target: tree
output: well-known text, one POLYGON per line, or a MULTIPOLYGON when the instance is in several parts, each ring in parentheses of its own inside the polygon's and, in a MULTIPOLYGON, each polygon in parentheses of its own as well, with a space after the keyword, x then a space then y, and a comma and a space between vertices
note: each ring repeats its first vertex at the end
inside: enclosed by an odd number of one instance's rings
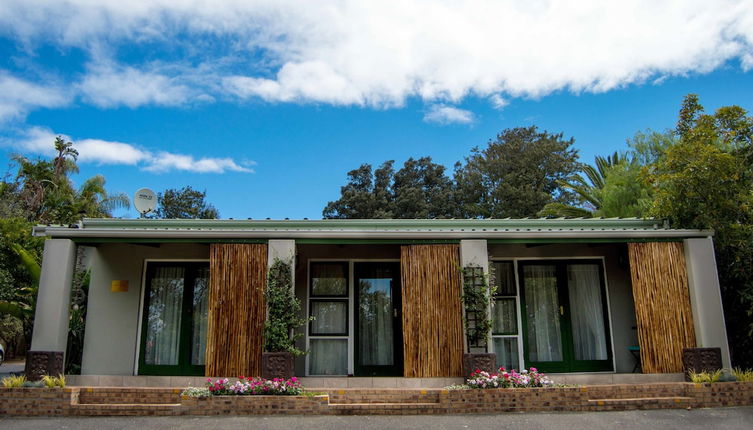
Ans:
POLYGON ((747 367, 753 366, 753 237, 753 166, 750 161, 751 145, 753 138, 753 120, 744 109, 734 106, 720 108, 713 114, 706 114, 696 95, 690 94, 683 101, 675 133, 678 141, 667 148, 664 154, 646 170, 646 180, 653 188, 655 197, 650 209, 650 215, 668 219, 673 227, 711 229, 715 231, 714 241, 730 346, 734 364, 747 367))
POLYGON ((471 155, 465 159, 465 164, 457 163, 454 177, 456 185, 455 200, 458 206, 459 216, 467 218, 518 218, 535 216, 548 203, 574 204, 577 196, 561 185, 580 170, 577 151, 572 148, 575 139, 563 139, 563 133, 551 134, 546 131, 539 131, 536 126, 503 130, 485 149, 474 148, 471 155))
POLYGON ((431 157, 423 157, 418 159, 409 158, 401 169, 395 174, 392 188, 394 195, 394 211, 396 218, 415 219, 444 218, 451 217, 453 212, 452 201, 453 185, 452 181, 445 173, 445 166, 433 163, 431 157))
POLYGON ((206 191, 202 191, 194 190, 191 186, 187 186, 180 189, 168 189, 161 193, 158 193, 158 207, 155 214, 156 218, 171 219, 215 219, 219 218, 219 212, 215 207, 205 201, 206 191))
POLYGON ((393 160, 386 161, 379 168, 372 172, 372 166, 364 163, 357 169, 348 172, 348 183, 341 188, 341 195, 338 200, 329 202, 323 211, 324 218, 365 219, 399 218, 403 219, 424 218, 446 218, 452 216, 453 210, 452 201, 453 185, 451 179, 445 173, 446 167, 433 162, 430 157, 423 157, 418 159, 410 158, 406 161, 401 169, 395 172, 393 160))
POLYGON ((393 175, 393 159, 383 163, 374 173, 370 164, 363 164, 357 169, 347 172, 348 183, 341 188, 341 195, 338 200, 329 202, 323 211, 323 218, 352 219, 377 219, 393 217, 392 205, 393 201, 391 186, 393 175))

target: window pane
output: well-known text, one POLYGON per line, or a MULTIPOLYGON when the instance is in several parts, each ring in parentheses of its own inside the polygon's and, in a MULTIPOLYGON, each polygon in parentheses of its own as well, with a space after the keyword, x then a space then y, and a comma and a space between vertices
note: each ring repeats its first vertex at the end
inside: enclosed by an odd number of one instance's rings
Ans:
POLYGON ((496 288, 497 286, 496 295, 503 296, 516 296, 516 289, 514 271, 512 262, 495 262, 494 267, 495 273, 494 273, 496 288))
POLYGON ((310 352, 309 363, 310 367, 309 374, 314 375, 347 375, 348 343, 348 339, 310 339, 310 352))
POLYGON ((317 263, 311 265, 311 269, 312 295, 317 296, 347 296, 347 273, 346 264, 340 263, 317 263))
POLYGON ((358 284, 359 290, 358 327, 359 333, 360 365, 366 366, 375 365, 393 365, 393 315, 392 292, 392 274, 387 273, 380 278, 361 279, 358 284))
POLYGON ((147 365, 177 365, 179 357, 180 329, 181 324, 185 269, 181 267, 157 267, 149 285, 149 307, 147 311, 147 328, 144 360, 147 365))
POLYGON ((536 362, 563 361, 563 354, 560 324, 560 308, 557 285, 556 266, 552 265, 525 265, 523 272, 523 281, 525 296, 525 317, 527 321, 528 351, 530 360, 536 362))
POLYGON ((569 299, 570 300, 575 360, 608 360, 606 333, 604 320, 600 273, 600 266, 596 264, 575 264, 567 266, 569 299))
POLYGON ((515 369, 519 370, 518 355, 518 340, 514 337, 507 338, 493 338, 494 351, 497 356, 497 367, 504 367, 508 370, 515 369))
POLYGON ((504 299, 497 299, 493 308, 493 334, 517 334, 517 325, 516 304, 514 298, 506 298, 504 299))
POLYGON ((347 310, 348 302, 343 300, 337 301, 318 301, 310 301, 311 311, 311 315, 315 317, 311 324, 310 334, 314 335, 331 334, 348 334, 347 323, 347 310))
POLYGON ((205 365, 205 360, 206 341, 207 335, 208 299, 209 290, 208 286, 209 280, 209 267, 203 267, 198 270, 197 277, 194 284, 193 295, 192 330, 191 365, 205 365))

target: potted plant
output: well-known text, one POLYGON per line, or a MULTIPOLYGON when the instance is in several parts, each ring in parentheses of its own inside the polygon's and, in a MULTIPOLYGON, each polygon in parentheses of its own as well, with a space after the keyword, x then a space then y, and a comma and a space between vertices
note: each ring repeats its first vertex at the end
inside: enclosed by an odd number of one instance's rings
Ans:
POLYGON ((267 379, 280 378, 288 379, 294 376, 294 357, 305 353, 295 347, 295 341, 303 334, 295 334, 294 330, 307 323, 308 319, 298 317, 301 308, 300 301, 295 297, 292 287, 291 264, 289 260, 275 259, 268 272, 267 287, 265 294, 268 315, 264 330, 264 351, 262 355, 262 377, 267 379))
POLYGON ((490 309, 491 299, 494 293, 494 287, 490 286, 489 277, 484 274, 483 267, 469 266, 461 269, 463 280, 463 289, 462 300, 464 307, 464 325, 468 352, 464 354, 463 363, 464 378, 469 378, 474 371, 494 372, 497 368, 496 361, 496 354, 488 352, 488 340, 492 329, 492 325, 490 309))

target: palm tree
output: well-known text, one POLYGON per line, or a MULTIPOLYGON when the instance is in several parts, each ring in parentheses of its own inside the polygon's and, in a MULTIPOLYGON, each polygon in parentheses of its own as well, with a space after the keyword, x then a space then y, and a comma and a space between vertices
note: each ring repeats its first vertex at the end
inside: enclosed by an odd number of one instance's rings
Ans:
POLYGON ((611 155, 604 157, 596 155, 594 165, 584 165, 582 169, 585 177, 579 174, 574 176, 571 181, 560 181, 559 184, 564 188, 573 192, 585 203, 584 207, 580 207, 558 203, 549 203, 539 212, 540 216, 590 217, 602 208, 603 191, 606 185, 606 177, 609 170, 618 165, 629 161, 626 155, 616 151, 611 155))
POLYGON ((110 217, 113 210, 121 208, 130 208, 130 199, 123 193, 108 193, 105 188, 105 178, 101 175, 97 175, 84 182, 76 194, 74 201, 74 206, 76 214, 83 215, 89 217, 110 217))

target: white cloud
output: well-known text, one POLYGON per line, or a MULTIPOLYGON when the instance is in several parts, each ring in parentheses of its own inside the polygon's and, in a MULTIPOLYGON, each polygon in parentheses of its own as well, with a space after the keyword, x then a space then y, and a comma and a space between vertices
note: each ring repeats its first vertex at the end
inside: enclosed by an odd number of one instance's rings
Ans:
POLYGON ((509 101, 498 94, 494 94, 489 97, 489 100, 492 105, 495 109, 502 109, 508 105, 509 105, 509 101))
POLYGON ((145 170, 156 172, 163 172, 173 170, 191 171, 197 173, 224 173, 225 171, 246 172, 253 172, 252 169, 240 165, 230 158, 202 158, 196 159, 192 156, 165 152, 159 152, 150 158, 145 170))
POLYGON ((454 107, 441 104, 436 104, 429 107, 429 109, 423 117, 424 121, 443 125, 456 123, 461 124, 469 124, 475 121, 475 115, 470 111, 461 109, 454 107))
POLYGON ((177 83, 175 79, 155 72, 138 70, 132 67, 116 66, 110 64, 94 65, 78 86, 85 99, 100 107, 108 108, 123 105, 133 108, 143 105, 180 105, 189 99, 190 89, 184 85, 177 83))
POLYGON ((162 151, 154 153, 127 143, 97 139, 88 139, 72 140, 69 136, 57 134, 48 129, 40 127, 35 127, 28 130, 23 138, 10 142, 10 144, 26 151, 39 154, 50 155, 54 154, 53 143, 56 136, 61 136, 67 140, 74 142, 74 147, 79 153, 78 162, 85 163, 137 166, 144 170, 159 173, 177 170, 198 173, 224 173, 229 171, 250 173, 254 171, 249 166, 256 163, 250 162, 239 163, 230 158, 219 158, 207 157, 197 158, 191 155, 179 154, 162 151))
POLYGON ((23 117, 29 110, 40 107, 49 108, 62 106, 67 104, 70 98, 65 92, 56 87, 37 84, 12 76, 4 71, 0 70, 0 123, 12 119, 23 117))
POLYGON ((401 106, 408 98, 417 97, 429 103, 456 103, 470 95, 490 98, 539 97, 558 90, 600 92, 670 76, 709 72, 729 61, 739 60, 743 70, 753 67, 753 2, 732 0, 636 1, 606 2, 602 0, 555 1, 551 0, 426 2, 419 0, 386 0, 379 2, 264 0, 132 0, 127 2, 80 0, 6 0, 0 3, 0 33, 29 46, 41 43, 84 48, 94 57, 110 52, 110 58, 139 58, 137 64, 132 62, 102 70, 91 68, 79 86, 87 100, 100 106, 170 105, 188 103, 200 94, 210 99, 228 96, 241 99, 256 98, 272 102, 306 102, 383 107, 401 106), (146 59, 159 58, 159 50, 171 54, 187 52, 193 63, 204 67, 183 66, 168 70, 154 69, 146 59), (119 49, 128 46, 128 56, 118 56, 119 49))

